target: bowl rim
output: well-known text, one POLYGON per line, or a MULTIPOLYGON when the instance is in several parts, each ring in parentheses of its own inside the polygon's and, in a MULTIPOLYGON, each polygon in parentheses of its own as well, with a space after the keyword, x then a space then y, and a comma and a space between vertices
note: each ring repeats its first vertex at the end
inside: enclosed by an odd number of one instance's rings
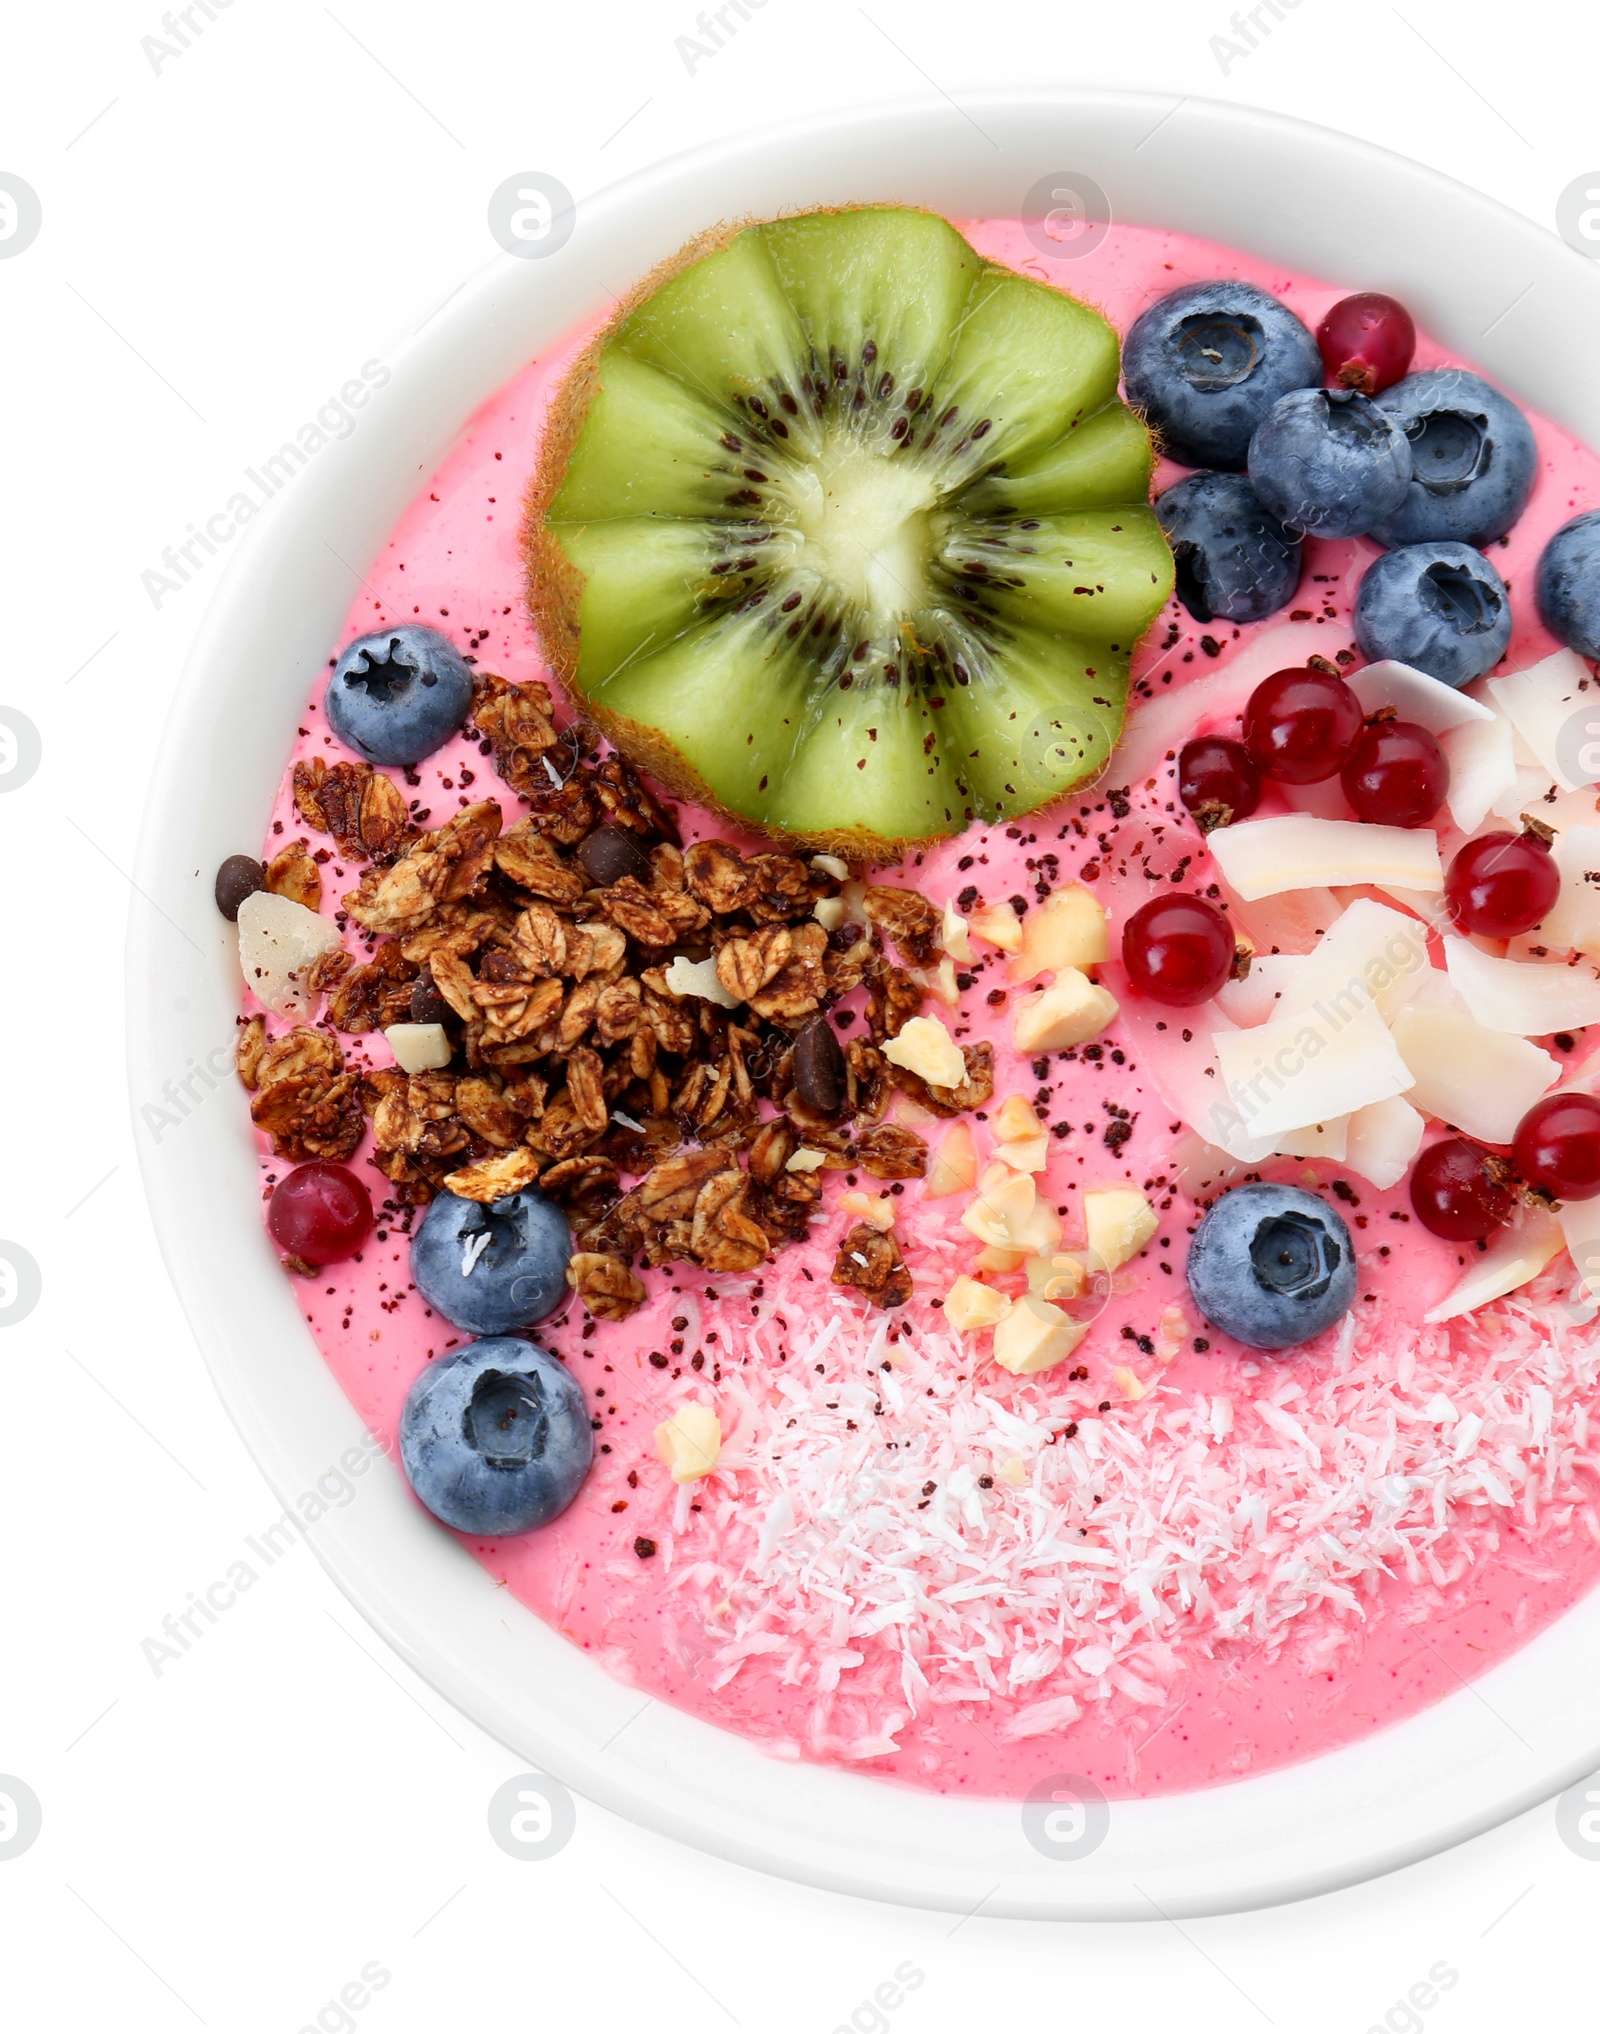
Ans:
POLYGON ((128 939, 128 1066, 139 1161, 160 1250, 226 1409, 269 1482, 349 1601, 433 1687, 520 1757, 604 1806, 713 1853, 816 1886, 949 1911, 1026 1918, 1145 1919, 1236 1910, 1316 1894, 1413 1862, 1528 1808, 1600 1765, 1600 1731, 1579 1697, 1600 1668, 1600 1590, 1477 1680, 1412 1718, 1301 1764, 1184 1794, 1114 1802, 1109 1836, 1090 1857, 1046 1859, 1023 1841, 1018 1804, 927 1794, 848 1771, 775 1761, 734 1735, 634 1691, 527 1611, 507 1622, 505 1593, 410 1501, 387 1463, 371 1478, 365 1432, 316 1349, 254 1211, 254 1147, 244 1109, 206 1105, 228 1090, 238 982, 230 935, 210 903, 210 873, 223 855, 262 835, 295 715, 345 616, 354 579, 482 401, 599 302, 609 275, 632 276, 716 217, 881 196, 970 217, 1007 211, 1064 156, 1105 187, 1116 216, 1245 247, 1352 287, 1404 289, 1419 321, 1576 435, 1600 446, 1600 391, 1587 393, 1581 337, 1600 309, 1600 268, 1505 206, 1368 143, 1283 116, 1175 94, 1062 88, 915 97, 834 110, 680 152, 578 202, 579 231, 541 263, 496 257, 389 353, 371 416, 295 477, 292 501, 247 530, 213 591, 168 715, 141 830, 128 939), (305 1500, 343 1464, 353 1497, 329 1497, 314 1527, 305 1500))

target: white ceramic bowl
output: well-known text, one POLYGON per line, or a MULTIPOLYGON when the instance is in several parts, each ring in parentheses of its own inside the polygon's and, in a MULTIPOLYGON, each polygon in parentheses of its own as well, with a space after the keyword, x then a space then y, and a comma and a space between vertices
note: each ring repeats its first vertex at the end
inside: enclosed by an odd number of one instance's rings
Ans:
MULTIPOLYGON (((1041 176, 1086 171, 1109 195, 1114 217, 1228 241, 1340 285, 1396 292, 1432 333, 1476 359, 1515 395, 1600 446, 1600 393, 1589 352, 1600 317, 1600 270, 1517 216, 1412 164, 1332 133, 1232 107, 1140 95, 1075 92, 972 96, 964 113, 938 101, 846 113, 672 160, 581 204, 571 240, 546 260, 501 259, 460 292, 392 362, 394 377, 349 438, 323 451, 252 534, 216 595, 184 678, 160 757, 139 858, 140 909, 130 941, 132 1098, 176 1115, 166 1083, 187 1094, 181 1122, 137 1126, 154 1221, 174 1281, 227 1406, 277 1493, 290 1502, 361 1438, 361 1427, 314 1345, 262 1229, 248 1115, 225 1068, 238 992, 231 937, 211 904, 211 875, 222 856, 258 841, 308 685, 343 624, 353 582, 476 406, 531 357, 695 231, 724 216, 873 198, 927 204, 957 217, 1012 213, 1041 176)), ((352 1503, 316 1528, 317 1553, 355 1604, 424 1677, 520 1755, 609 1807, 728 1857, 816 1884, 920 1904, 1009 1916, 1135 1917, 1232 1909, 1321 1891, 1425 1855, 1535 1803, 1600 1764, 1600 1591, 1492 1672, 1411 1720, 1299 1766, 1199 1792, 1115 1805, 1104 1844, 1076 1863, 1047 1860, 1025 1841, 1017 1804, 936 1798, 849 1772, 785 1763, 624 1686, 517 1604, 406 1498, 397 1468, 379 1460, 352 1503)))

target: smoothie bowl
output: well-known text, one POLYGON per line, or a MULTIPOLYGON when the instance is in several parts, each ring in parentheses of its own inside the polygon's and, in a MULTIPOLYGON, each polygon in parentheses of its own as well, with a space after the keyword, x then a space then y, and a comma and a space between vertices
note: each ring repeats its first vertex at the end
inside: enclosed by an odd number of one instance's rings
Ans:
MULTIPOLYGON (((432 1679, 559 1777, 738 1856, 861 1889, 1015 1912, 1133 1912, 1273 1897, 1416 1854, 1590 1764, 1578 1716, 1600 1539, 1589 1425, 1600 1391, 1591 1255, 1600 1236, 1595 752, 1582 733, 1600 626, 1599 470, 1576 395, 1465 341, 1435 250, 1286 234, 1143 161, 1139 101, 1070 104, 1112 220, 1076 245, 1016 208, 1039 180, 1048 114, 997 105, 1017 189, 973 169, 908 185, 878 151, 940 125, 902 111, 820 170, 822 142, 679 169, 642 210, 595 205, 595 273, 641 278, 619 306, 578 266, 509 276, 396 371, 396 400, 288 535, 231 589, 230 639, 272 614, 280 658, 226 801, 184 832, 159 804, 143 870, 183 931, 219 957, 198 999, 240 1078, 149 1159, 169 1251, 268 1473, 289 1497, 364 1429, 391 1458, 320 1543, 335 1572, 432 1679), (174 1216, 199 1193, 263 1316, 246 1331, 174 1216), (360 568, 311 598, 296 577, 316 543, 360 568), (1095 1838, 1060 1846, 1058 1803, 1095 1838)), ((1581 299, 1590 279, 1461 196, 1333 140, 1191 108, 1252 170, 1271 157, 1414 182, 1581 299)), ((205 645, 184 741, 221 724, 205 645)))

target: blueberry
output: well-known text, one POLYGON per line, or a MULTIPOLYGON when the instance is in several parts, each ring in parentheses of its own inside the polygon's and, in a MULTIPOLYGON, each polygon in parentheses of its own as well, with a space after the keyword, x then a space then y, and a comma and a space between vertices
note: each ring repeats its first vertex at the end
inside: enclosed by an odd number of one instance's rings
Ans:
POLYGON ((1291 311, 1269 294, 1245 282, 1218 280, 1188 285, 1164 297, 1135 322, 1124 345, 1124 376, 1129 401, 1144 413, 1169 457, 1191 466, 1243 471, 1252 434, 1282 394, 1321 383, 1322 365, 1314 336, 1291 311))
POLYGON ((486 1205, 442 1191, 431 1204, 411 1244, 411 1273, 426 1302, 452 1324, 476 1335, 498 1335, 533 1324, 551 1312, 565 1292, 565 1273, 572 1249, 568 1224, 556 1205, 530 1187, 486 1205))
POLYGON ((1544 626, 1567 647, 1590 659, 1600 658, 1600 510, 1591 510, 1570 520, 1552 536, 1540 558, 1537 582, 1537 604, 1544 626))
POLYGON ((1267 509, 1293 530, 1330 539, 1360 535, 1399 507, 1412 473, 1411 447, 1401 427, 1364 395, 1349 389, 1296 389, 1279 398, 1251 439, 1248 457, 1249 483, 1267 509))
POLYGON ((551 1521, 571 1504, 592 1465, 593 1435, 581 1388, 563 1364, 541 1348, 513 1336, 475 1341, 431 1361, 417 1377, 407 1395, 400 1422, 400 1448, 404 1470, 418 1499, 443 1523, 471 1535, 500 1535, 524 1532, 551 1521))
POLYGON ((1201 472, 1179 481, 1156 500, 1155 509, 1175 556, 1177 594, 1188 612, 1200 621, 1252 622, 1284 607, 1296 591, 1301 571, 1301 541, 1264 508, 1246 479, 1231 474, 1201 472))
POLYGON ((1512 617, 1508 592, 1496 569, 1479 551, 1461 543, 1422 543, 1387 551, 1367 569, 1358 591, 1354 619, 1358 645, 1368 660, 1396 659, 1456 688, 1492 670, 1504 654, 1511 635, 1512 617))
POLYGON ((1448 540, 1480 547, 1508 532, 1527 503, 1535 475, 1537 452, 1532 429, 1519 409, 1480 377, 1461 369, 1441 368, 1411 374, 1375 397, 1376 404, 1404 430, 1411 444, 1412 476, 1399 508, 1373 527, 1371 535, 1389 547, 1448 540))
POLYGON ((1206 1215, 1190 1247, 1186 1273, 1191 1293, 1203 1316, 1217 1328, 1255 1349, 1283 1349, 1309 1340, 1346 1314, 1355 1297, 1357 1273, 1351 1238, 1341 1215, 1319 1195, 1294 1187, 1256 1181, 1226 1192, 1206 1215))
POLYGON ((435 751, 460 727, 472 701, 472 673, 452 644, 432 628, 409 624, 365 635, 348 646, 338 660, 324 700, 329 725, 343 743, 374 764, 413 765, 435 751))

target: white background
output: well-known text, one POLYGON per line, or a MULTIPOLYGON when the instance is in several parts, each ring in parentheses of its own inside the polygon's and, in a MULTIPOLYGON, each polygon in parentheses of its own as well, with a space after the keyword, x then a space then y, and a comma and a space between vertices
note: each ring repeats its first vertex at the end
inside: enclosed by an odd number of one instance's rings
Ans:
POLYGON ((222 1412, 155 1253, 139 1187, 120 1045, 122 935, 147 765, 217 566, 155 609, 140 576, 371 356, 385 353, 493 254, 486 197, 508 174, 537 167, 583 195, 681 148, 829 105, 1024 83, 1133 86, 1263 105, 1364 135, 1491 193, 1549 227, 1559 192, 1600 160, 1593 96, 1600 15, 1472 0, 1304 0, 1242 57, 1218 53, 1223 0, 1112 6, 770 0, 690 70, 691 0, 628 0, 555 9, 521 0, 235 0, 176 56, 148 55, 158 0, 10 10, 0 64, 0 163, 41 195, 43 232, 0 273, 0 704, 29 714, 44 738, 38 775, 0 800, 5 978, 0 1010, 0 1232, 43 1266, 43 1301, 0 1337, 0 1763, 43 1801, 40 1839, 0 1868, 0 2020, 19 2029, 423 2030, 645 2024, 653 2029, 936 2030, 1031 2024, 1131 2029, 1450 2030, 1588 2024, 1597 1866, 1562 1847, 1550 1805, 1458 1851, 1372 1886, 1259 1916, 1128 1926, 1042 1926, 927 1915, 809 1892, 698 1856, 579 1802, 574 1840, 549 1862, 513 1861, 489 1841, 485 1805, 519 1763, 433 1695, 365 1627, 300 1546, 158 1677, 140 1643, 222 1574, 279 1509, 222 1412), (862 2005, 906 1961, 921 1980, 887 2016, 862 2005), (387 1979, 355 2013, 329 2003, 373 1961, 387 1979), (1455 1977, 1423 2012, 1398 2003, 1441 1961, 1455 1977))

